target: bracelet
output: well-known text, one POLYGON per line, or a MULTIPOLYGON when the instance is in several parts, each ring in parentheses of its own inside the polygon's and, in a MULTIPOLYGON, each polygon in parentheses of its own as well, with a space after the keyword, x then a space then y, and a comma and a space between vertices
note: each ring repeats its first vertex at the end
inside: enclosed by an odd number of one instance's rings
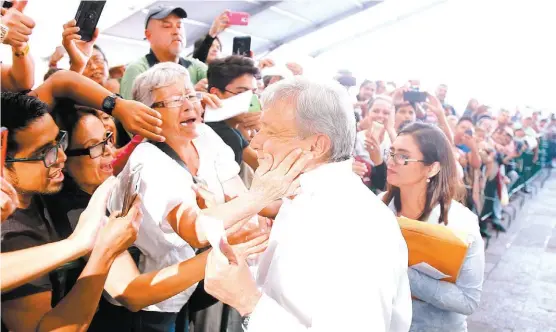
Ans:
POLYGON ((9 31, 9 28, 6 26, 0 23, 0 43, 3 43, 9 31))
POLYGON ((15 51, 14 54, 17 57, 22 57, 26 56, 29 52, 30 49, 29 44, 26 44, 25 48, 21 51, 15 51))

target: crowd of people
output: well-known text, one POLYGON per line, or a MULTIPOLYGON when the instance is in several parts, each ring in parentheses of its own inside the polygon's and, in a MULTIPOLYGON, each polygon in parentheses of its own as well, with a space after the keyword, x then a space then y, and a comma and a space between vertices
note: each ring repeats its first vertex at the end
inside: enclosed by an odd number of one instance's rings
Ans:
POLYGON ((472 98, 464 111, 447 104, 448 85, 442 84, 420 102, 406 101, 405 93, 422 91, 418 79, 397 87, 393 82, 365 80, 352 98, 348 90, 355 85, 345 71, 325 82, 304 78, 302 66, 292 62, 279 71, 273 60, 222 54, 222 42, 218 37, 229 25, 227 12, 218 15, 206 36, 196 42, 192 57, 180 57, 185 44, 183 20, 188 15, 183 8, 163 6, 150 8, 143 27, 151 49, 123 68, 110 69, 106 56, 96 43, 98 29, 90 41, 82 41, 75 19, 67 22, 42 84, 34 84, 35 70, 28 42, 35 23, 25 12, 25 2, 15 2, 11 8, 1 10, 2 43, 14 51, 11 65, 2 64, 1 126, 7 128, 7 151, 1 179, 1 249, 2 329, 13 331, 221 331, 340 331, 467 331, 466 318, 479 306, 484 274, 484 239, 491 236, 488 230, 505 231, 501 214, 508 190, 517 180, 523 158, 540 163, 540 141, 548 142, 547 167, 556 156, 556 115, 544 119, 539 111, 527 115, 492 109, 472 98), (459 275, 454 283, 436 279, 408 265, 408 250, 396 218, 402 216, 467 234, 468 249, 459 275), (263 107, 252 112, 253 102, 237 115, 220 122, 204 122, 206 112, 216 112, 227 99, 251 92, 263 107), (123 179, 140 168, 140 184, 129 211, 122 213, 127 185, 123 179), (213 248, 202 227, 221 223, 226 236, 213 248), (70 59, 70 69, 56 67, 66 52, 70 59))

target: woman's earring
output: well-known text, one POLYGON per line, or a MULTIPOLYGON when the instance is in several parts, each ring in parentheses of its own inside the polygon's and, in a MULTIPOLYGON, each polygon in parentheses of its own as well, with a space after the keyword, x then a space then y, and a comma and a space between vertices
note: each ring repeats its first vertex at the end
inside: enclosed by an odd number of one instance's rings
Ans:
POLYGON ((427 178, 426 182, 429 183, 430 183, 430 178, 427 178))

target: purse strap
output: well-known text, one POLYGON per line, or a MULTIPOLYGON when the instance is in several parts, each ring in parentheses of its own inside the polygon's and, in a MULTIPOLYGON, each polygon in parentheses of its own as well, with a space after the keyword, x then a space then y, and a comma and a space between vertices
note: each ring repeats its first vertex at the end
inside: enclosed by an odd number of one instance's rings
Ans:
POLYGON ((158 148, 172 159, 177 163, 190 174, 191 174, 194 184, 203 183, 197 176, 193 175, 193 174, 188 167, 179 156, 175 150, 166 143, 164 142, 151 142, 153 141, 149 142, 158 148))

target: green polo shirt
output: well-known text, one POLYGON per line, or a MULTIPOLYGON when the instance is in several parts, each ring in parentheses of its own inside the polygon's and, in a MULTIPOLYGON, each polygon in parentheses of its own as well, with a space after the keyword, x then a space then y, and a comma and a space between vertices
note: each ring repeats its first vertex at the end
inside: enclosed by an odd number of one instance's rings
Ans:
MULTIPOLYGON (((132 94, 132 90, 133 84, 137 76, 138 76, 159 62, 151 51, 151 52, 128 65, 120 84, 120 93, 124 99, 133 99, 132 94)), ((207 77, 207 65, 194 58, 180 58, 178 63, 188 69, 191 80, 194 85, 199 81, 207 77)))

